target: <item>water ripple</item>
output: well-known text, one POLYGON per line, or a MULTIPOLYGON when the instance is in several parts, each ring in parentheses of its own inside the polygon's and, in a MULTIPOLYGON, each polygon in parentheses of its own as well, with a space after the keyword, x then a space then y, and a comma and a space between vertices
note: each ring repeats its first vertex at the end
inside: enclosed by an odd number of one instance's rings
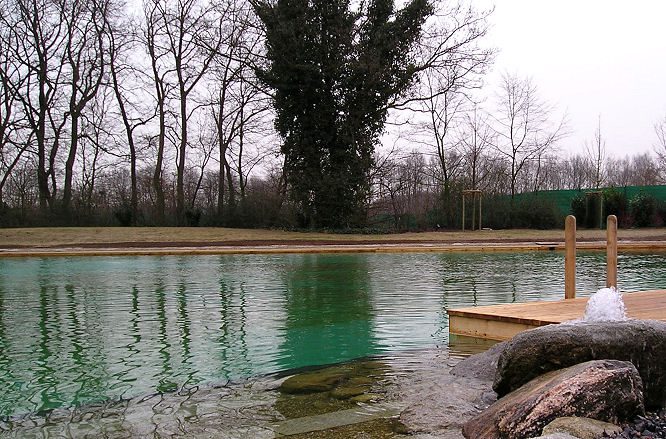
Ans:
MULTIPOLYGON (((9 417, 75 406, 99 404, 163 392, 177 392, 198 386, 224 383, 294 368, 333 363, 372 355, 397 353, 405 350, 447 346, 448 338, 447 308, 563 298, 563 253, 364 254, 254 255, 0 259, 0 416, 9 417)), ((666 286, 666 267, 663 254, 624 254, 619 257, 620 290, 629 291, 666 286)), ((604 285, 603 253, 582 253, 578 257, 578 291, 585 296, 604 285)))

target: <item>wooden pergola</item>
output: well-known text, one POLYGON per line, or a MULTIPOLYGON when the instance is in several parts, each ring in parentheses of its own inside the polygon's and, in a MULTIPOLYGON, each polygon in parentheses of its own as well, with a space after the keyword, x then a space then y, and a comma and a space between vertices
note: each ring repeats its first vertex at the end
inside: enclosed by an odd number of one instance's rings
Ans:
POLYGON ((472 225, 471 230, 475 230, 476 219, 476 215, 477 199, 478 201, 478 230, 482 230, 482 221, 481 217, 482 213, 482 190, 473 189, 469 190, 462 190, 462 231, 465 231, 466 205, 466 198, 471 196, 473 205, 472 216, 472 225))

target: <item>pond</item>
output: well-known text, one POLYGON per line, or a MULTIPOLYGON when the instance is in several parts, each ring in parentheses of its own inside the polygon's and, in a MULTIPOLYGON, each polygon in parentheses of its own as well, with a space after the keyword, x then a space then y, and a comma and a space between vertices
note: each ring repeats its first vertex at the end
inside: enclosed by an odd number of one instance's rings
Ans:
MULTIPOLYGON (((563 298, 563 254, 555 252, 532 253, 440 253, 254 255, 0 259, 0 416, 6 418, 56 409, 125 400, 143 395, 172 392, 200 385, 219 385, 297 368, 335 363, 363 357, 448 346, 447 308, 563 298)), ((624 254, 619 257, 620 288, 625 292, 666 286, 666 265, 662 254, 624 254)), ((588 294, 603 286, 605 274, 603 253, 581 253, 578 258, 578 290, 588 294)))

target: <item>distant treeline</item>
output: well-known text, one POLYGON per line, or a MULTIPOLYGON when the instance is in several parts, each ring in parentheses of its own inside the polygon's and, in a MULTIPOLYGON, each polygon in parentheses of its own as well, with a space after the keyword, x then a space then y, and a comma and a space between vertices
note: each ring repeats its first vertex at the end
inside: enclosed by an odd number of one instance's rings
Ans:
MULTIPOLYGON (((495 51, 483 45, 493 11, 479 11, 462 2, 411 0, 398 7, 393 0, 348 1, 340 0, 145 0, 126 4, 121 0, 0 0, 0 226, 213 226, 378 231, 453 229, 460 227, 463 190, 482 190, 484 227, 558 227, 562 215, 546 197, 519 195, 552 190, 662 184, 661 156, 645 154, 619 159, 607 157, 600 125, 583 153, 564 158, 560 148, 567 137, 566 117, 538 96, 537 87, 526 77, 505 73, 498 88, 483 92, 498 98, 482 104, 475 98, 495 51)), ((666 119, 655 126, 661 150, 666 151, 666 119)), ((626 222, 641 225, 629 199, 626 222)))
MULTIPOLYGON (((631 158, 605 160, 602 189, 594 189, 594 169, 584 156, 575 156, 565 159, 551 158, 542 162, 538 173, 529 165, 517 182, 518 194, 511 197, 504 163, 489 156, 481 157, 477 171, 480 176, 477 186, 482 192, 482 226, 492 228, 560 228, 567 213, 576 214, 580 227, 599 227, 600 200, 603 215, 618 214, 621 227, 662 226, 666 217, 666 186, 657 186, 662 182, 658 159, 645 153, 631 158)), ((437 160, 422 153, 411 153, 404 157, 378 158, 380 165, 375 168, 365 224, 348 230, 376 233, 460 228, 462 223, 462 191, 470 187, 470 160, 463 158, 445 186, 437 160)), ((202 178, 197 202, 186 210, 187 226, 218 226, 263 228, 303 229, 297 207, 289 199, 279 171, 249 178, 233 202, 229 194, 224 195, 226 210, 221 218, 217 206, 219 192, 217 171, 208 171, 202 178)), ((104 173, 97 179, 95 191, 84 198, 80 192, 75 192, 72 216, 61 218, 55 213, 41 214, 34 178, 26 175, 23 186, 11 186, 0 213, 0 225, 13 227, 22 226, 80 225, 85 226, 127 226, 132 224, 129 170, 119 167, 112 173, 104 173)), ((165 204, 167 222, 159 222, 155 214, 154 194, 150 169, 140 170, 138 181, 139 215, 135 224, 143 226, 176 225, 175 218, 175 178, 166 179, 165 204)), ((185 186, 188 195, 197 188, 198 176, 186 173, 185 186)), ((467 229, 471 227, 472 214, 478 215, 471 197, 466 202, 467 229)))

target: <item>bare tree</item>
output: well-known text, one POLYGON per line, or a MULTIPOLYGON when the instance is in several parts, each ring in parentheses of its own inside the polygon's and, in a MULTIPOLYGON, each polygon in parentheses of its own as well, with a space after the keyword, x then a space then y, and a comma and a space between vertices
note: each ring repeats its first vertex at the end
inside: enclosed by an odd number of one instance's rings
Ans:
POLYGON ((606 142, 602 135, 601 126, 601 117, 599 114, 598 121, 598 125, 594 135, 594 141, 589 143, 586 140, 585 146, 588 159, 591 163, 594 174, 593 177, 593 184, 596 189, 600 188, 603 184, 605 180, 605 174, 606 146, 606 142))
POLYGON ((377 202, 384 205, 388 205, 388 209, 385 208, 381 210, 389 210, 393 218, 393 226, 396 230, 400 229, 401 219, 404 215, 406 209, 400 196, 407 184, 407 182, 399 171, 399 166, 400 162, 390 158, 390 155, 377 160, 382 164, 376 167, 373 180, 376 190, 375 197, 377 202))
POLYGON ((565 186, 569 188, 579 190, 590 187, 592 183, 592 175, 593 173, 590 166, 590 161, 583 154, 577 154, 567 158, 564 165, 565 171, 564 175, 566 175, 565 186))
POLYGON ((543 157, 538 161, 536 166, 537 170, 537 175, 534 177, 532 190, 535 192, 543 190, 559 190, 568 188, 567 183, 567 177, 565 169, 566 160, 563 160, 555 154, 551 154, 543 157))
POLYGON ((158 121, 158 132, 157 137, 154 170, 152 180, 152 187, 155 193, 155 201, 157 224, 163 224, 165 217, 165 196, 163 184, 163 166, 167 134, 167 94, 169 89, 166 77, 170 71, 164 60, 168 54, 166 50, 161 44, 161 38, 165 31, 161 20, 159 0, 144 0, 143 6, 144 18, 142 33, 142 42, 149 57, 151 70, 151 78, 155 92, 154 96, 158 121))
POLYGON ((66 118, 58 107, 61 102, 62 76, 66 60, 64 49, 66 42, 66 35, 63 12, 57 3, 44 0, 7 0, 2 16, 2 26, 6 26, 14 30, 16 37, 6 48, 22 73, 26 76, 17 92, 31 138, 36 145, 37 167, 36 173, 39 192, 39 205, 43 212, 54 205, 56 191, 57 161, 62 132, 66 122, 66 118))
POLYGON ((395 157, 395 151, 384 156, 376 158, 382 164, 376 168, 373 176, 373 180, 376 190, 374 198, 385 206, 382 210, 390 212, 393 218, 393 227, 397 230, 405 229, 413 226, 412 221, 423 224, 426 214, 433 206, 434 195, 429 184, 428 174, 432 172, 427 170, 428 165, 423 154, 413 151, 403 157, 395 157))
POLYGON ((416 123, 416 129, 410 137, 412 142, 417 141, 430 151, 436 159, 432 177, 440 180, 442 190, 440 196, 445 223, 452 224, 455 204, 452 198, 452 185, 463 161, 458 137, 452 136, 468 108, 470 101, 468 93, 482 85, 481 77, 492 62, 494 51, 480 45, 488 30, 487 19, 493 11, 479 11, 458 1, 458 3, 438 3, 436 12, 424 27, 423 36, 418 46, 415 64, 418 74, 414 89, 406 96, 398 96, 388 106, 400 110, 405 109, 410 110, 416 123))
POLYGON ((664 118, 656 123, 655 123, 654 127, 655 133, 657 137, 657 143, 655 146, 655 152, 656 152, 662 167, 666 169, 666 115, 664 118))
POLYGON ((423 33, 414 62, 418 76, 415 82, 416 87, 406 96, 398 96, 388 104, 389 108, 418 110, 419 103, 430 101, 434 97, 452 92, 461 93, 482 86, 481 77, 493 61, 494 49, 482 47, 480 43, 488 32, 488 20, 493 10, 480 11, 461 1, 459 2, 441 2, 437 4, 437 10, 423 28, 423 33))
POLYGON ((5 2, 0 2, 0 16, 5 18, 0 20, 0 210, 3 205, 3 190, 13 170, 19 163, 30 142, 24 130, 25 121, 19 107, 20 99, 18 95, 24 87, 27 76, 17 63, 9 48, 19 44, 19 37, 14 28, 2 25, 4 20, 10 15, 5 2))
POLYGON ((190 108, 191 96, 206 73, 219 50, 225 36, 223 28, 226 2, 213 7, 200 0, 185 0, 173 1, 163 0, 156 3, 165 48, 173 64, 173 72, 176 78, 174 85, 178 102, 178 113, 179 131, 177 160, 176 213, 177 221, 182 224, 184 220, 185 206, 184 177, 188 146, 188 123, 196 108, 190 108))
POLYGON ((484 157, 493 141, 493 132, 490 126, 487 114, 475 104, 472 110, 465 114, 459 131, 460 144, 464 161, 464 165, 469 182, 468 184, 470 189, 479 189, 479 183, 485 178, 487 172, 487 167, 483 167, 484 161, 484 157))
POLYGON ((625 187, 631 185, 633 181, 633 171, 631 168, 631 158, 629 157, 615 159, 611 157, 607 162, 608 179, 607 183, 612 187, 625 187))
POLYGON ((25 160, 20 162, 9 176, 7 182, 7 195, 5 199, 14 207, 18 209, 19 217, 24 221, 32 209, 38 202, 39 198, 39 192, 36 184, 37 180, 36 173, 36 165, 33 159, 35 156, 27 156, 25 160))
POLYGON ((78 201, 85 213, 89 215, 93 213, 95 207, 98 178, 104 171, 116 166, 119 159, 125 155, 123 150, 118 151, 114 148, 117 144, 113 130, 114 126, 110 119, 110 110, 113 99, 113 88, 103 88, 89 103, 86 109, 81 115, 81 121, 79 131, 79 144, 77 150, 77 161, 79 165, 78 177, 80 182, 78 186, 78 201))
POLYGON ((110 6, 107 0, 60 0, 60 6, 65 23, 65 44, 64 49, 68 70, 68 77, 66 81, 69 90, 67 110, 70 127, 70 144, 67 159, 65 165, 65 175, 62 200, 63 211, 68 213, 72 197, 72 185, 79 141, 80 120, 85 107, 95 96, 100 87, 107 65, 105 45, 106 41, 106 18, 108 14, 107 10, 110 6))
POLYGON ((498 108, 495 117, 495 124, 496 140, 493 146, 501 157, 508 162, 510 195, 513 200, 516 193, 517 181, 526 164, 541 157, 544 153, 556 146, 557 142, 566 135, 566 119, 564 115, 558 122, 552 123, 553 108, 539 98, 536 87, 529 78, 520 78, 514 75, 504 74, 498 99, 498 108))
MULTIPOLYGON (((194 211, 196 207, 198 194, 201 189, 204 180, 206 176, 206 169, 215 151, 216 143, 214 133, 215 131, 209 127, 199 126, 197 139, 198 149, 195 166, 191 167, 193 173, 196 168, 196 182, 190 190, 189 205, 190 210, 194 211)), ((208 123, 211 122, 207 118, 203 120, 199 120, 200 124, 208 123)))
POLYGON ((429 117, 427 122, 422 124, 426 132, 425 142, 432 144, 431 148, 435 149, 438 166, 435 175, 441 182, 443 187, 442 200, 446 223, 451 224, 453 220, 453 206, 451 189, 452 183, 463 161, 463 156, 459 150, 460 142, 451 135, 455 127, 465 110, 466 99, 464 95, 450 90, 442 94, 437 93, 438 89, 449 86, 448 78, 442 85, 442 77, 429 74, 425 76, 428 86, 430 97, 422 103, 429 117))
POLYGON ((136 225, 139 215, 138 170, 139 150, 136 139, 136 131, 147 124, 156 117, 157 107, 150 93, 142 87, 149 79, 141 68, 143 62, 135 59, 130 59, 132 53, 138 46, 136 36, 137 31, 136 26, 124 18, 109 14, 107 21, 109 40, 108 54, 109 58, 110 86, 113 90, 116 102, 118 115, 122 121, 127 143, 130 168, 130 195, 131 225, 136 225), (138 88, 142 93, 135 93, 138 88))
POLYGON ((646 152, 646 153, 634 155, 632 159, 631 167, 632 171, 632 178, 631 185, 642 186, 657 185, 661 183, 659 168, 658 164, 655 159, 651 154, 646 152))
MULTIPOLYGON (((260 62, 263 37, 254 21, 256 19, 249 4, 241 0, 226 0, 228 4, 225 16, 228 30, 212 68, 213 77, 217 86, 211 100, 213 117, 217 134, 218 160, 218 192, 217 209, 218 221, 223 222, 225 216, 233 217, 236 203, 236 194, 235 181, 238 181, 240 196, 243 196, 247 179, 244 162, 246 158, 246 135, 255 131, 257 124, 269 110, 266 93, 258 87, 253 68, 260 62), (238 178, 234 180, 234 171, 238 178), (228 208, 225 212, 225 203, 228 208)), ((256 159, 260 159, 264 153, 257 153, 250 162, 250 170, 256 165, 256 159)), ((264 132, 261 137, 266 137, 264 132)))

